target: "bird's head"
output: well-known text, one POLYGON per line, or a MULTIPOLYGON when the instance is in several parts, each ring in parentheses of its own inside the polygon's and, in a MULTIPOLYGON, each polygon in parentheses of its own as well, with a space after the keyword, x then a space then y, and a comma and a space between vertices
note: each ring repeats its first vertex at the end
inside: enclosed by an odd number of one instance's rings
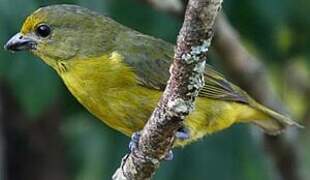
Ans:
POLYGON ((43 59, 47 63, 51 65, 58 60, 67 60, 75 58, 79 58, 97 56, 106 51, 112 48, 114 35, 120 29, 118 23, 106 17, 76 5, 53 5, 38 9, 29 16, 26 19, 22 27, 20 32, 13 36, 5 45, 5 49, 12 51, 17 51, 28 50, 43 59))

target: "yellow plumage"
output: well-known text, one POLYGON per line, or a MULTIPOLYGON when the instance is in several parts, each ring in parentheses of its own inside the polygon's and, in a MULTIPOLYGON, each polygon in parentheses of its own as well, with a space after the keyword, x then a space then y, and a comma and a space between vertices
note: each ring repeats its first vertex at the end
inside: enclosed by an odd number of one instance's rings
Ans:
MULTIPOLYGON (((37 10, 26 20, 20 33, 13 37, 6 45, 7 49, 15 51, 28 49, 49 65, 55 69, 70 91, 85 108, 109 126, 129 136, 134 132, 141 130, 157 104, 169 76, 168 70, 173 54, 173 46, 166 42, 140 33, 119 24, 111 19, 78 6, 68 5, 54 5, 37 10)), ((251 122, 263 128, 267 133, 276 134, 288 125, 299 125, 293 121, 257 103, 246 93, 228 81, 211 67, 207 66, 205 74, 206 83, 196 101, 195 111, 184 121, 184 126, 190 137, 184 140, 177 139, 175 146, 184 145, 202 137, 229 127, 233 124, 243 122, 251 122)))
MULTIPOLYGON (((103 121, 109 126, 129 136, 133 133, 142 129, 145 122, 149 117, 161 95, 160 91, 146 88, 137 84, 134 72, 122 63, 122 56, 117 54, 117 52, 113 52, 110 56, 104 56, 97 58, 93 58, 89 60, 79 60, 64 62, 60 62, 61 65, 57 66, 56 69, 66 85, 71 92, 78 100, 82 104, 93 114, 103 121), (65 65, 65 70, 62 69, 65 65)), ((196 110, 185 120, 184 125, 191 134, 191 138, 187 140, 177 141, 175 145, 183 145, 202 137, 207 134, 210 134, 226 128, 235 123, 242 122, 246 122, 260 116, 265 119, 266 117, 263 113, 243 104, 229 101, 223 101, 206 98, 202 98, 198 97, 196 101, 196 110)))

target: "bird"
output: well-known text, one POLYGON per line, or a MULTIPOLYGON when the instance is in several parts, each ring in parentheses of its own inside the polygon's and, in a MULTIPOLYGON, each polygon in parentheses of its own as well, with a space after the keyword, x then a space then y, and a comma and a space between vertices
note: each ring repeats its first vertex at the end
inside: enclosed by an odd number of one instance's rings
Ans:
MULTIPOLYGON (((19 33, 13 36, 5 45, 5 49, 12 51, 28 51, 39 57, 47 64, 55 70, 73 96, 91 113, 110 127, 126 135, 131 136, 142 129, 156 106, 167 83, 169 76, 169 69, 174 53, 174 45, 160 39, 144 34, 125 26, 106 16, 77 5, 59 4, 39 8, 26 18, 19 33)), ((249 123, 254 124, 263 129, 266 134, 277 135, 289 126, 302 126, 287 117, 268 108, 256 101, 240 88, 227 80, 223 75, 215 70, 211 65, 207 65, 204 72, 205 84, 201 90, 195 102, 195 110, 185 119, 177 133, 174 147, 184 146, 212 133, 218 132, 238 123, 249 123)))

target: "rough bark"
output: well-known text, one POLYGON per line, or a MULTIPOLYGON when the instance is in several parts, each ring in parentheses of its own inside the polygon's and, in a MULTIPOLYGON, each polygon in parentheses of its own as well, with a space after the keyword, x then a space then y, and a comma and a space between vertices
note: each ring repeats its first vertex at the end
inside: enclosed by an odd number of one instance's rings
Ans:
POLYGON ((141 136, 137 148, 123 159, 121 166, 116 172, 112 178, 116 180, 124 179, 131 180, 139 180, 150 179, 159 166, 160 162, 170 150, 173 144, 176 131, 181 127, 182 122, 189 113, 193 111, 195 98, 204 84, 204 78, 203 74, 205 69, 205 62, 207 53, 213 34, 213 27, 215 19, 221 7, 222 0, 190 0, 187 6, 183 25, 180 31, 177 41, 177 47, 175 53, 174 60, 170 70, 171 75, 166 88, 160 101, 141 133, 141 136))

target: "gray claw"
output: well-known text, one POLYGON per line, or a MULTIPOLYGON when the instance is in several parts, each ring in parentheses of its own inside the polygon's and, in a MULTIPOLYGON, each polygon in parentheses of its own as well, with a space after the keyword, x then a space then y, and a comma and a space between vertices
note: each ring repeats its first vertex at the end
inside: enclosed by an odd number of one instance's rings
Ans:
POLYGON ((128 146, 129 146, 130 153, 131 152, 133 152, 135 148, 136 149, 138 146, 139 140, 141 135, 140 132, 134 132, 131 137, 131 140, 128 146))
MULTIPOLYGON (((136 132, 132 134, 131 139, 131 140, 128 146, 129 146, 130 153, 131 152, 133 152, 137 147, 138 149, 138 144, 141 136, 140 132, 136 132)), ((174 157, 173 152, 171 149, 166 156, 165 155, 164 160, 168 161, 173 160, 174 157)), ((183 133, 182 136, 182 137, 186 137, 183 135, 187 134, 183 132, 179 132, 179 133, 183 133)), ((178 132, 176 133, 178 134, 178 132)))
POLYGON ((187 129, 183 128, 182 128, 178 130, 175 135, 177 139, 184 140, 191 138, 190 137, 187 129))
POLYGON ((169 161, 173 160, 174 156, 172 149, 171 151, 170 149, 168 153, 164 158, 164 160, 169 161))

